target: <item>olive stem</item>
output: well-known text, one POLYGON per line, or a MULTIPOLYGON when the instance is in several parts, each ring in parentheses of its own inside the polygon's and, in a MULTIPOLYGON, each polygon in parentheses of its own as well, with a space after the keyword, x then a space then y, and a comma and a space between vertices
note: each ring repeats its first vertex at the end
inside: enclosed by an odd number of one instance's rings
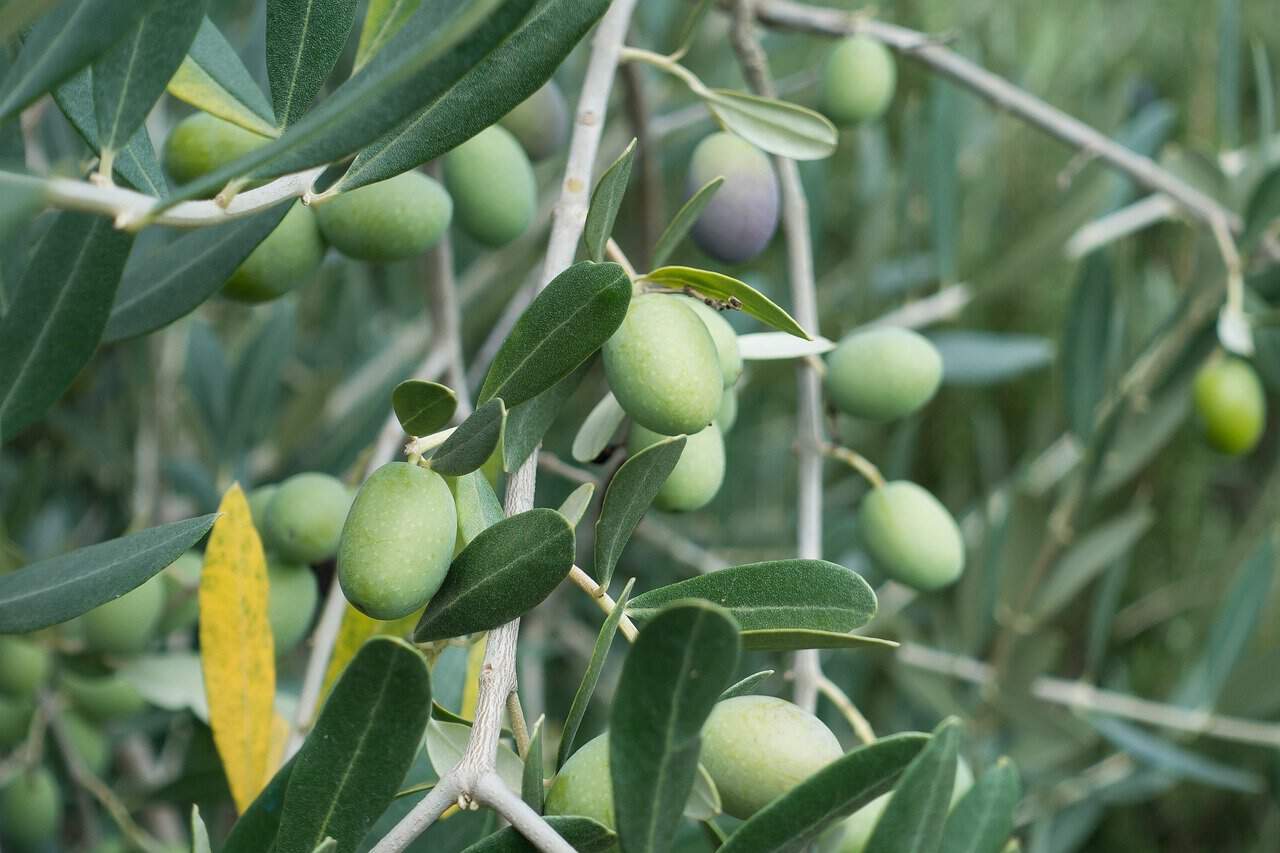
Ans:
POLYGON ((606 246, 607 256, 613 261, 622 267, 629 278, 634 282, 638 276, 636 270, 629 260, 624 252, 612 237, 608 239, 606 246))
POLYGON ((312 650, 308 660, 294 720, 282 758, 282 763, 289 760, 297 752, 312 724, 319 701, 324 679, 337 639, 346 608, 346 600, 336 575, 331 582, 317 627, 312 638, 312 650))
POLYGON ((692 93, 699 97, 704 97, 709 93, 707 88, 696 75, 678 62, 677 58, 638 48, 627 46, 623 46, 620 52, 620 61, 625 62, 640 62, 651 65, 679 78, 685 83, 692 93))
POLYGON ((876 738, 874 731, 868 721, 844 691, 828 677, 824 675, 819 677, 817 685, 819 692, 831 701, 842 714, 861 743, 865 745, 875 742, 876 738))
POLYGON ((874 488, 882 488, 885 484, 885 480, 882 474, 876 466, 862 455, 848 448, 831 443, 823 444, 822 450, 824 454, 832 458, 845 463, 855 470, 874 488))
POLYGON ((506 706, 510 727, 516 743, 518 753, 522 759, 527 756, 530 744, 530 738, 527 724, 518 692, 514 690, 507 695, 506 706))
MULTIPOLYGON (((581 589, 586 592, 597 605, 606 615, 611 614, 618 603, 586 573, 576 565, 571 568, 569 576, 570 580, 581 589)), ((619 619, 619 630, 628 642, 634 642, 638 634, 638 630, 630 618, 624 614, 619 619)))

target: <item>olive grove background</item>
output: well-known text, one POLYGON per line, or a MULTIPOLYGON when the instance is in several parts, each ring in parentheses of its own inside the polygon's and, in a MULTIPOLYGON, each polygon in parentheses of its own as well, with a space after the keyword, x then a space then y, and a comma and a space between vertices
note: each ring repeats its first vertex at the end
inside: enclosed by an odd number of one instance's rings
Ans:
MULTIPOLYGON (((926 485, 960 520, 969 557, 956 586, 924 595, 885 582, 862 554, 852 518, 866 483, 839 461, 826 463, 823 556, 865 573, 881 599, 870 633, 901 642, 897 650, 824 651, 821 665, 878 731, 929 730, 950 713, 966 719, 965 756, 979 768, 1005 753, 1016 759, 1026 793, 1017 815, 1025 851, 1273 851, 1280 848, 1280 586, 1275 580, 1280 471, 1275 429, 1249 457, 1230 459, 1206 446, 1191 415, 1190 377, 1217 344, 1214 323, 1227 271, 1213 230, 1165 205, 1092 153, 1065 145, 902 55, 896 95, 884 119, 842 134, 835 156, 800 164, 814 249, 821 334, 831 339, 886 315, 924 330, 944 354, 944 389, 919 415, 884 426, 833 418, 833 438, 874 461, 888 477, 926 485)), ((313 283, 258 308, 216 299, 154 336, 104 346, 43 421, 0 448, 0 571, 139 528, 214 511, 232 480, 249 487, 312 469, 346 477, 385 450, 390 391, 402 380, 443 368, 441 309, 429 299, 434 257, 378 266, 329 254, 313 283)), ((1027 0, 892 0, 875 8, 876 17, 936 36, 942 44, 1164 166, 1240 214, 1279 162, 1280 19, 1264 0, 1027 0)), ((750 361, 739 389, 739 421, 726 437, 727 477, 714 503, 695 514, 648 516, 616 571, 652 587, 719 566, 793 556, 796 537, 796 366, 791 361, 750 361)), ((673 78, 643 65, 626 64, 614 89, 596 174, 638 136, 638 152, 614 237, 638 266, 685 197, 685 168, 694 145, 714 129, 706 110, 673 78)), ((498 342, 491 337, 537 284, 564 155, 537 163, 541 213, 515 244, 489 251, 453 230, 461 345, 474 391, 498 342)), ((566 588, 524 621, 518 668, 526 715, 563 721, 601 619, 591 601, 566 588)), ((208 730, 190 714, 153 711, 114 725, 115 743, 140 733, 167 759, 162 777, 122 782, 125 800, 217 812, 228 796, 208 730)), ((545 441, 537 504, 554 507, 598 468, 572 462, 573 434, 605 388, 597 370, 567 404, 545 441)), ((818 70, 830 39, 764 25, 762 43, 783 98, 816 107, 818 70)), ((78 177, 87 149, 55 109, 35 109, 24 122, 28 162, 78 177)), ((709 12, 683 62, 709 85, 747 90, 722 11, 709 12)), ((216 0, 209 13, 264 82, 262 4, 216 0)), ((646 0, 638 4, 627 44, 666 52, 674 48, 692 3, 646 0)), ((780 231, 764 256, 732 273, 789 307, 787 246, 780 231)), ((460 814, 436 824, 410 850, 455 850, 479 835, 483 814, 460 814)), ((1245 270, 1251 300, 1280 301, 1280 269, 1274 249, 1245 270)), ((1280 392, 1280 330, 1255 329, 1256 365, 1270 393, 1280 392)), ((765 691, 790 696, 787 657, 755 652, 743 670, 776 669, 765 691)), ((554 75, 572 105, 582 81, 589 39, 554 75)), ((147 120, 155 140, 191 109, 167 97, 147 120)), ((282 690, 298 689, 306 661, 305 646, 277 664, 282 690)), ((855 740, 842 712, 824 699, 818 713, 847 745, 855 740)), ((686 240, 672 262, 720 268, 686 240)), ((610 696, 622 655, 614 651, 597 695, 610 696)), ((606 723, 597 703, 583 727, 594 733, 606 723)), ((741 332, 761 330, 749 316, 730 317, 741 332)), ((681 850, 706 850, 702 837, 689 833, 681 850)))

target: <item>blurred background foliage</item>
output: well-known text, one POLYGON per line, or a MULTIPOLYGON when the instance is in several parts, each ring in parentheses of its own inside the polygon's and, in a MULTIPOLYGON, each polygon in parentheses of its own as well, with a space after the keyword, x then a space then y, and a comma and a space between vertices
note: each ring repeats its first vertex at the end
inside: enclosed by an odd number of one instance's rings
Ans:
MULTIPOLYGON (((843 134, 835 157, 803 164, 818 271, 823 334, 832 338, 899 307, 948 291, 964 305, 928 329, 946 355, 945 389, 920 415, 886 427, 835 421, 839 440, 874 460, 888 475, 928 486, 963 520, 970 562, 959 586, 917 599, 887 587, 873 633, 980 660, 993 659, 1010 606, 1055 527, 1050 516, 1071 492, 1095 406, 1194 294, 1222 289, 1223 267, 1212 238, 1195 224, 1171 219, 1110 243, 1082 262, 1065 249, 1079 228, 1144 196, 1121 176, 905 60, 896 98, 886 120, 843 134)), ((1016 758, 1030 793, 1023 810, 1029 852, 1280 850, 1280 765, 1276 748, 1197 738, 1073 712, 1027 695, 1034 676, 1080 679, 1148 699, 1264 720, 1280 720, 1280 603, 1270 542, 1280 501, 1275 430, 1250 457, 1233 461, 1207 448, 1190 418, 1189 376, 1215 344, 1210 321, 1196 323, 1166 374, 1105 432, 1082 507, 1069 519, 1079 583, 1066 585, 1029 632, 1015 637, 999 693, 877 652, 827 653, 823 664, 881 732, 930 728, 947 712, 971 718, 969 756, 980 768, 1004 751, 1016 758)), ((230 481, 261 485, 306 469, 357 477, 388 413, 390 388, 413 373, 432 344, 426 262, 362 265, 331 252, 315 281, 275 304, 254 309, 217 299, 156 336, 105 347, 47 419, 0 451, 0 559, 11 567, 139 527, 211 510, 230 481)), ((1280 18, 1264 0, 894 0, 877 8, 884 19, 936 34, 964 55, 1164 164, 1238 211, 1280 156, 1275 117, 1280 18)), ((631 546, 618 570, 648 587, 692 573, 703 552, 737 563, 792 555, 794 548, 794 366, 785 362, 752 362, 740 390, 740 418, 727 438, 728 476, 713 505, 688 517, 664 517, 631 546)), ((606 165, 637 132, 644 148, 615 234, 639 265, 682 197, 691 148, 713 128, 704 110, 668 78, 630 68, 617 90, 600 162, 606 165)), ((454 231, 467 352, 477 386, 488 332, 538 272, 561 157, 538 164, 544 209, 535 227, 511 247, 488 253, 454 231)), ((525 624, 521 669, 527 710, 563 719, 600 615, 578 596, 562 593, 525 624)), ((826 470, 825 555, 881 581, 861 554, 852 519, 864 482, 834 462, 826 470)), ((829 44, 817 37, 771 32, 764 42, 785 97, 815 106, 817 70, 829 44)), ((157 796, 183 802, 220 797, 222 782, 206 731, 188 721, 184 771, 157 796)), ((726 18, 714 12, 704 21, 686 63, 710 85, 744 88, 728 43, 726 18)), ((222 0, 212 15, 263 80, 263 4, 222 0)), ((47 110, 30 135, 54 170, 78 175, 88 153, 56 111, 47 110)), ((690 4, 679 0, 642 2, 630 43, 671 50, 690 4)), ((605 389, 597 368, 563 412, 546 448, 566 460, 575 429, 605 389)), ((784 305, 789 303, 782 236, 759 260, 734 272, 784 305)), ((1273 392, 1280 389, 1280 331, 1262 332, 1257 364, 1273 392)), ((480 818, 466 814, 435 827, 419 849, 474 830, 480 818)), ((1259 267, 1248 280, 1258 299, 1280 299, 1280 271, 1259 267)), ((157 142, 188 109, 168 98, 148 122, 157 142)), ((544 472, 538 504, 556 506, 576 484, 544 472)), ((573 100, 586 54, 580 48, 556 77, 573 100)), ((173 738, 173 723, 159 714, 128 722, 159 739, 173 738)), ((716 267, 687 242, 672 261, 716 267)), ((298 682, 303 658, 281 663, 284 689, 298 682)), ((756 656, 779 672, 767 687, 783 694, 785 661, 756 656)), ((836 711, 822 711, 847 744, 851 739, 836 711)), ((613 658, 600 690, 607 698, 617 675, 613 658)), ((605 723, 599 702, 587 719, 593 733, 605 723)), ((760 330, 748 317, 732 317, 739 331, 760 330)))

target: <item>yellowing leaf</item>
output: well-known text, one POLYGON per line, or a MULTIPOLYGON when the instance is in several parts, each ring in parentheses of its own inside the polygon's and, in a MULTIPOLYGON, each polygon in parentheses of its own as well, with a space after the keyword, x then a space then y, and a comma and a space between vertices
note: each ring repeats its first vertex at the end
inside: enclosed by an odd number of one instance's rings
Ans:
POLYGON ((474 719, 478 698, 479 677, 487 643, 487 634, 471 645, 469 650, 467 669, 464 684, 464 689, 459 716, 469 720, 474 719))
POLYGON ((275 686, 274 644, 268 617, 268 578, 262 544, 252 523, 248 504, 238 483, 225 494, 208 542, 199 591, 201 660, 214 740, 237 808, 242 812, 262 789, 268 776, 275 686))
POLYGON ((412 631, 421 615, 419 610, 397 620, 385 621, 373 619, 347 604, 332 653, 326 670, 321 693, 321 704, 344 669, 367 640, 374 636, 382 634, 403 637, 412 631))

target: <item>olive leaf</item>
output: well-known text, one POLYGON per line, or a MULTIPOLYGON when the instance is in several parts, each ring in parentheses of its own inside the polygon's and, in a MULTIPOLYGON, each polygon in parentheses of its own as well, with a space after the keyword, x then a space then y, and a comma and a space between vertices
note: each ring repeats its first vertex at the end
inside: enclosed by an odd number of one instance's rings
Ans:
POLYGON ((215 24, 206 17, 202 22, 184 60, 167 84, 168 94, 199 109, 249 130, 269 137, 277 135, 276 122, 271 105, 235 50, 215 24))
POLYGON ((568 574, 574 559, 574 532, 572 526, 554 510, 539 508, 509 517, 486 529, 473 539, 454 560, 441 587, 428 604, 415 630, 415 639, 420 642, 450 638, 495 628, 524 614, 545 599, 568 574))
MULTIPOLYGON (((432 719, 427 727, 425 741, 426 750, 433 769, 439 777, 443 777, 461 761, 465 753, 471 734, 470 724, 432 719)), ((496 753, 496 771, 508 789, 517 794, 521 792, 524 773, 524 764, 516 753, 504 744, 499 744, 496 753)))
POLYGON ((644 281, 680 291, 687 290, 739 309, 772 327, 805 340, 813 339, 789 314, 766 297, 742 281, 717 272, 681 266, 665 266, 656 269, 642 277, 644 281))
POLYGON ((836 349, 836 343, 822 336, 815 336, 810 340, 802 340, 790 334, 779 332, 764 332, 738 335, 738 346, 742 360, 774 360, 800 358, 821 355, 836 349))
POLYGON ((1115 292, 1109 260, 1102 252, 1093 252, 1085 258, 1069 304, 1063 335, 1062 352, 1064 400, 1068 423, 1072 431, 1083 442, 1089 441, 1094 429, 1096 408, 1107 390, 1109 358, 1113 353, 1115 292))
POLYGON ((656 241, 652 254, 651 263, 655 268, 663 265, 675 249, 684 239, 695 224, 699 216, 725 181, 722 176, 717 176, 702 186, 684 203, 656 241))
POLYGON ((1007 381, 1029 372, 1046 367, 1054 360, 1054 347, 1051 341, 1035 335, 1013 334, 959 330, 946 330, 928 336, 943 359, 943 383, 955 385, 988 385, 1007 381))
POLYGON ((1154 524, 1156 517, 1150 506, 1140 505, 1100 524, 1077 539, 1055 564, 1045 583, 1039 585, 1029 615, 1038 622, 1048 619, 1074 600, 1079 593, 1094 579, 1130 551, 1154 524))
POLYGON ((514 472, 525 461, 538 445, 555 420, 563 411, 569 399, 579 386, 593 362, 589 358, 574 371, 547 390, 518 406, 509 414, 502 447, 504 472, 514 472))
POLYGON ((593 570, 599 585, 607 590, 615 567, 627 542, 655 497, 678 462, 687 440, 683 435, 659 440, 627 459, 618 470, 610 482, 605 494, 599 518, 596 523, 593 570))
POLYGON ((452 418, 457 406, 457 396, 450 388, 438 383, 417 379, 405 381, 396 386, 392 394, 393 409, 402 427, 407 434, 415 436, 427 436, 446 426, 452 418))
POLYGON ((143 530, 123 537, 81 548, 53 558, 36 562, 0 577, 0 634, 25 633, 69 620, 135 588, 172 563, 210 530, 217 516, 211 514, 143 530))
POLYGON ((479 407, 464 421, 435 452, 430 459, 432 469, 446 476, 460 476, 479 469, 492 455, 502 440, 506 416, 506 408, 502 399, 494 398, 479 407))
POLYGON ((574 744, 588 705, 596 687, 634 583, 632 578, 626 585, 601 627, 596 639, 587 669, 575 693, 563 725, 556 763, 557 768, 562 767, 572 754, 574 744))
POLYGON ((233 826, 222 848, 221 853, 259 853, 271 850, 278 832, 285 795, 292 772, 297 759, 296 754, 277 770, 268 784, 240 816, 233 826))
MULTIPOLYGON (((578 816, 546 816, 541 818, 578 853, 607 853, 616 849, 617 836, 606 827, 590 818, 578 816)), ((462 853, 537 853, 538 848, 512 827, 508 826, 465 848, 462 853)))
POLYGON ((571 266, 555 277, 534 299, 520 317, 494 358, 478 397, 480 402, 501 396, 512 408, 539 395, 573 372, 607 341, 625 318, 631 295, 631 284, 624 270, 616 264, 585 261, 571 266))
POLYGON ((751 694, 756 686, 766 680, 774 674, 774 670, 764 670, 746 677, 727 688, 722 692, 720 700, 751 694))
POLYGON ((1001 853, 1014 828, 1014 813, 1021 796, 1021 787, 1016 769, 1010 759, 1002 756, 951 809, 944 826, 939 853, 1001 853))
POLYGON ((572 458, 581 463, 588 463, 593 461, 606 449, 627 415, 611 392, 605 395, 584 420, 575 436, 571 451, 572 458))
POLYGON ((899 643, 889 640, 846 633, 805 629, 784 628, 780 629, 764 629, 744 630, 741 635, 744 651, 796 651, 804 649, 847 649, 864 647, 886 649, 896 648, 899 643))
POLYGON ((1269 171, 1257 184, 1250 195, 1246 206, 1244 231, 1241 241, 1244 246, 1252 246, 1280 217, 1280 166, 1269 171))
POLYGON ((354 22, 356 0, 267 0, 266 49, 267 69, 275 115, 279 125, 284 128, 297 120, 310 106, 342 53, 354 22))
MULTIPOLYGON (((117 151, 112 164, 113 175, 141 192, 162 198, 169 192, 168 185, 145 126, 139 126, 121 150, 117 151)), ((84 68, 53 91, 53 98, 60 110, 91 150, 97 155, 101 150, 94 100, 92 68, 84 68)))
POLYGON ((459 533, 465 546, 486 529, 501 521, 504 517, 502 506, 488 480, 481 471, 473 471, 452 480, 451 485, 457 512, 459 533))
POLYGON ((363 22, 353 66, 353 73, 358 70, 385 45, 388 40, 400 29, 420 5, 421 0, 370 0, 363 22))
POLYGON ((952 796, 958 758, 959 722, 956 718, 947 718, 936 728, 928 744, 906 768, 866 845, 866 853, 924 853, 938 849, 952 796))
POLYGON ((672 606, 652 619, 636 639, 625 662, 610 713, 609 760, 618 832, 623 849, 631 853, 667 851, 672 848, 678 824, 669 817, 684 808, 697 776, 702 726, 731 678, 739 656, 738 628, 725 611, 708 602, 687 602, 672 606))
POLYGON ((583 232, 583 238, 590 258, 597 262, 603 261, 606 253, 606 246, 611 235, 621 203, 625 195, 631 172, 637 141, 634 137, 618 158, 602 174, 592 193, 583 232))
POLYGON ((543 809, 545 793, 543 773, 544 762, 543 749, 543 737, 545 716, 540 716, 534 725, 529 741, 529 745, 524 758, 521 786, 521 797, 534 811, 540 814, 543 809))
POLYGON ((192 840, 193 853, 212 853, 208 830, 200 814, 198 805, 193 804, 190 819, 190 828, 192 840))
POLYGON ((834 153, 838 140, 837 128, 825 117, 813 110, 785 101, 723 89, 713 89, 700 95, 710 110, 726 128, 767 152, 795 160, 812 160, 825 158, 834 153))

